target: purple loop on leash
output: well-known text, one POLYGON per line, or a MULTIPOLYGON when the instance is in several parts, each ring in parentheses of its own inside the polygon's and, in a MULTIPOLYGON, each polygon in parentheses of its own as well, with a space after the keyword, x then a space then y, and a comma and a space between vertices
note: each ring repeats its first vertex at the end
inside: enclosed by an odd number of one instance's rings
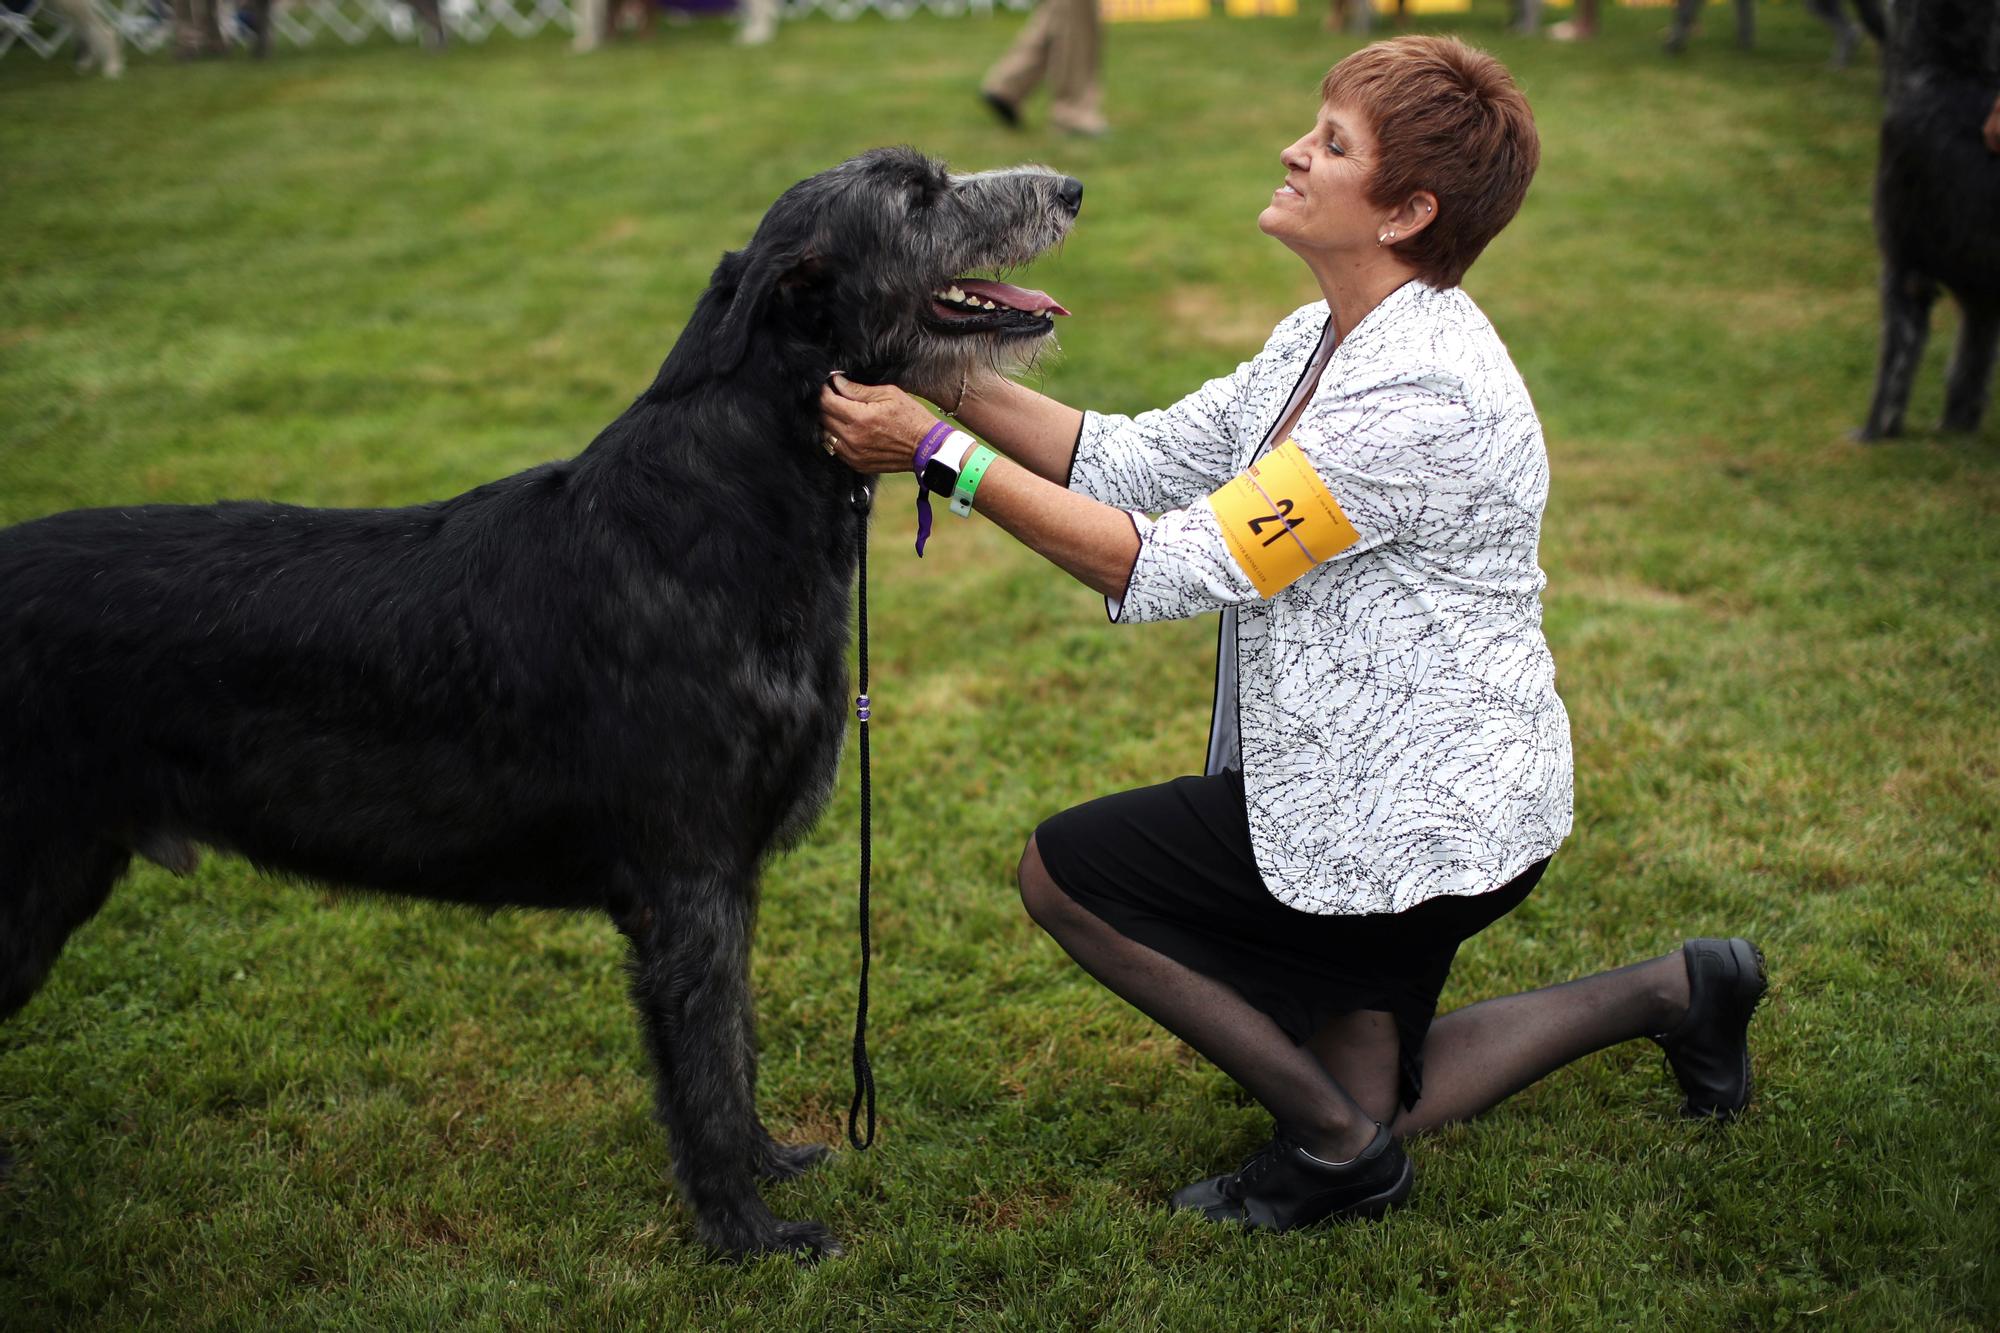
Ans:
POLYGON ((932 516, 928 492, 922 479, 925 469, 952 430, 950 423, 939 420, 928 430, 915 450, 913 469, 918 479, 916 552, 921 559, 932 527, 932 516))

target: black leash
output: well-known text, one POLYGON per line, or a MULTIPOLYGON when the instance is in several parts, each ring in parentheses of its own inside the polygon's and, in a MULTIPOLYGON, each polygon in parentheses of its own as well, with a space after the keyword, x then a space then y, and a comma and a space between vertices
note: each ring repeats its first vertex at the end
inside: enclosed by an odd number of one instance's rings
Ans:
POLYGON ((859 888, 860 970, 858 1004, 853 1047, 853 1071, 855 1090, 848 1118, 848 1139, 856 1150, 867 1150, 873 1143, 876 1132, 876 1098, 874 1078, 866 1047, 870 955, 871 787, 869 757, 869 725, 870 715, 867 610, 867 560, 868 516, 873 494, 866 481, 857 479, 853 502, 858 515, 858 681, 856 711, 859 729, 860 783, 860 855, 859 888), (866 1136, 856 1129, 865 1102, 866 1136))

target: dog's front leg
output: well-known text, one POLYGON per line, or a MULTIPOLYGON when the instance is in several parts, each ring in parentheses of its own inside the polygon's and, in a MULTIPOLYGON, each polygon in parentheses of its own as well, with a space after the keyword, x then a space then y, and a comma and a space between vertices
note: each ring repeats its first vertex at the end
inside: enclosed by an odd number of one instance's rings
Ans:
POLYGON ((1996 355, 2000 350, 2000 306, 1982 306, 1961 300, 1963 318, 1947 377, 1945 408, 1942 423, 1943 430, 1971 432, 1977 430, 1985 412, 1996 355))
MULTIPOLYGON (((798 1177, 830 1157, 833 1150, 826 1145, 815 1143, 788 1144, 777 1141, 769 1132, 758 1114, 755 1131, 756 1147, 755 1170, 759 1180, 780 1181, 798 1177)), ((752 1111, 756 1114, 758 1053, 754 1022, 754 1004, 746 1003, 742 1008, 739 1041, 748 1075, 752 1111)), ((747 957, 743 966, 748 974, 747 957)))
POLYGON ((1900 436, 1913 380, 1927 340, 1931 310, 1937 295, 1937 284, 1926 275, 1886 263, 1882 283, 1883 331, 1876 389, 1867 419, 1856 437, 1864 441, 1900 436))
POLYGON ((747 875, 702 872, 676 876, 637 895, 618 923, 632 944, 632 993, 655 1070, 657 1110, 668 1131, 676 1178, 705 1243, 731 1257, 784 1251, 809 1259, 840 1253, 840 1246, 819 1222, 776 1219, 757 1192, 757 1176, 770 1140, 757 1119, 751 1065, 745 1046, 750 1000, 746 965, 751 894, 747 875))

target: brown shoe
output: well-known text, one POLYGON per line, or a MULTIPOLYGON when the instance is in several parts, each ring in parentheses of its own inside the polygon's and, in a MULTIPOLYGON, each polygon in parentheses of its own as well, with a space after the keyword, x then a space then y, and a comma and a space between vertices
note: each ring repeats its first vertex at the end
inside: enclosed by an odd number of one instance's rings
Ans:
POLYGON ((1102 116, 1094 112, 1087 112, 1061 116, 1051 115, 1050 122, 1056 129, 1073 136, 1088 138, 1100 138, 1109 132, 1109 124, 1102 116))

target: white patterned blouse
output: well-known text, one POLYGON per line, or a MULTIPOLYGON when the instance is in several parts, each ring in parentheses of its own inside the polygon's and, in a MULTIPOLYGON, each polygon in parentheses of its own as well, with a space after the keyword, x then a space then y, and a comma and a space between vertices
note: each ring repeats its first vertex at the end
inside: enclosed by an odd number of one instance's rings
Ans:
POLYGON ((1113 621, 1128 624, 1223 611, 1207 771, 1242 767, 1254 851, 1267 888, 1279 901, 1312 914, 1398 913, 1432 898, 1492 891, 1556 849, 1572 825, 1570 733, 1541 626, 1538 538, 1549 478, 1542 432, 1527 391, 1492 325, 1466 294, 1409 281, 1332 347, 1326 302, 1304 306, 1280 324, 1257 357, 1170 407, 1131 418, 1085 412, 1068 486, 1131 512, 1143 542, 1124 598, 1107 603, 1113 621), (1325 367, 1290 436, 1291 478, 1315 478, 1333 504, 1294 510, 1279 486, 1275 434, 1321 362, 1325 367), (1261 568, 1258 547, 1291 558, 1292 571, 1261 568))

